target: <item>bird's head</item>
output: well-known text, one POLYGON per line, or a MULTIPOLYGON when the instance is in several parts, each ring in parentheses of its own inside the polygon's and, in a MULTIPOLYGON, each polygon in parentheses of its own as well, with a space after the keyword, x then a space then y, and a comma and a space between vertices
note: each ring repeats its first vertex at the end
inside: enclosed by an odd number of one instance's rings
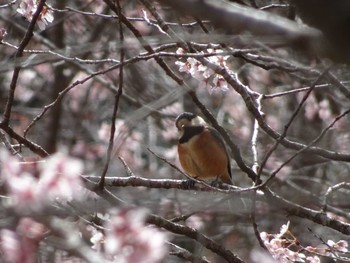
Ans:
POLYGON ((175 119, 175 124, 177 128, 180 132, 184 130, 182 129, 187 126, 205 126, 207 125, 205 121, 200 117, 192 113, 188 112, 184 112, 177 116, 176 121, 175 119))

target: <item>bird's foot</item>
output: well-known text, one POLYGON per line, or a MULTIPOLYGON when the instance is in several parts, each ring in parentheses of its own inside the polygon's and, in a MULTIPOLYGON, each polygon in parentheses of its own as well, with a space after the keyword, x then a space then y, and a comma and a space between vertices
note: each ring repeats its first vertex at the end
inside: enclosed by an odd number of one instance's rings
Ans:
POLYGON ((224 183, 220 180, 218 179, 213 180, 210 184, 212 187, 220 188, 222 188, 223 184, 224 183))
POLYGON ((195 185, 196 182, 195 181, 191 179, 188 179, 184 181, 183 180, 182 184, 185 189, 193 189, 195 185))

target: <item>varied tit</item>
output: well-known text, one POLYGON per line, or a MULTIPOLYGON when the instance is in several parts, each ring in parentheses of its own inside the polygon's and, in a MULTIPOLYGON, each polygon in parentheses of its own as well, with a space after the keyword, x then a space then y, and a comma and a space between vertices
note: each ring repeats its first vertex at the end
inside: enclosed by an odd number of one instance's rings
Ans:
POLYGON ((232 184, 231 177, 232 179, 230 161, 225 145, 221 136, 216 130, 208 126, 208 124, 200 117, 192 113, 184 112, 179 115, 175 120, 175 124, 179 132, 178 151, 179 160, 186 173, 192 177, 205 181, 213 179, 215 180, 220 180, 225 183, 232 184))

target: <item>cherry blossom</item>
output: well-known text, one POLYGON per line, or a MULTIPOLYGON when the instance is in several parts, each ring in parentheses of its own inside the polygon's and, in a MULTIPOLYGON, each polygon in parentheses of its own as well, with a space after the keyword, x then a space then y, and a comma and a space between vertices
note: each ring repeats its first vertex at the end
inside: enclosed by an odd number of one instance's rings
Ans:
POLYGON ((274 259, 278 260, 281 262, 297 262, 320 263, 321 261, 319 255, 325 256, 326 257, 337 258, 341 259, 338 253, 344 253, 348 252, 348 245, 347 241, 343 240, 336 242, 332 240, 328 240, 327 243, 320 246, 319 247, 307 246, 304 249, 289 230, 289 222, 281 226, 280 233, 276 234, 269 234, 265 232, 260 233, 260 236, 264 243, 266 247, 274 259), (306 255, 305 253, 309 253, 311 255, 306 255), (301 254, 301 251, 306 252, 301 254), (290 248, 293 247, 293 250, 290 248))
MULTIPOLYGON (((176 61, 175 64, 179 67, 179 71, 190 74, 191 76, 199 81, 199 88, 207 88, 210 94, 215 91, 224 92, 228 90, 228 84, 224 78, 224 77, 216 73, 210 68, 203 64, 198 60, 194 58, 190 57, 184 62, 180 61, 176 61)), ((214 55, 207 58, 208 62, 222 67, 226 69, 229 74, 234 74, 228 67, 226 60, 230 57, 228 56, 218 55, 214 56, 214 55)), ((207 49, 207 53, 220 53, 224 50, 217 49, 213 49, 209 48, 211 49, 207 49)), ((175 52, 178 54, 185 54, 185 49, 180 48, 175 52)), ((199 54, 205 54, 203 51, 199 54)))
POLYGON ((310 263, 320 263, 321 262, 319 257, 317 256, 309 256, 305 259, 310 263))
POLYGON ((331 247, 333 250, 344 253, 348 252, 348 245, 347 241, 343 240, 337 241, 339 242, 335 242, 332 240, 328 240, 327 243, 327 245, 331 247))
POLYGON ((311 257, 307 257, 303 252, 302 254, 299 250, 295 251, 291 249, 292 245, 296 246, 298 242, 297 241, 294 236, 290 233, 289 228, 289 223, 282 225, 281 230, 280 228, 280 233, 276 234, 269 234, 265 232, 261 232, 260 236, 264 243, 264 244, 274 259, 279 261, 283 263, 296 262, 317 262, 316 260, 317 256, 311 257))
MULTIPOLYGON (((38 8, 39 0, 22 0, 17 11, 19 13, 23 16, 29 21, 31 21, 35 12, 36 12, 37 8, 38 8)), ((47 8, 49 7, 44 6, 43 10, 41 12, 37 21, 38 27, 42 30, 44 30, 49 23, 53 22, 54 17, 52 11, 47 8)))

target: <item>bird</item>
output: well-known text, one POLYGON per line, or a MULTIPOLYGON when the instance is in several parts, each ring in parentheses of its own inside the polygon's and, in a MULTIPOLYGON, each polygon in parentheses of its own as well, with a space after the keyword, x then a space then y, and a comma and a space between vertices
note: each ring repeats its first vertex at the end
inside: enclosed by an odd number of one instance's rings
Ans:
POLYGON ((219 132, 207 124, 201 117, 189 112, 183 112, 175 119, 175 125, 179 131, 178 150, 178 154, 180 163, 185 172, 190 176, 199 180, 208 181, 214 179, 214 183, 219 181, 232 185, 232 176, 231 172, 230 159, 223 140, 219 132))

